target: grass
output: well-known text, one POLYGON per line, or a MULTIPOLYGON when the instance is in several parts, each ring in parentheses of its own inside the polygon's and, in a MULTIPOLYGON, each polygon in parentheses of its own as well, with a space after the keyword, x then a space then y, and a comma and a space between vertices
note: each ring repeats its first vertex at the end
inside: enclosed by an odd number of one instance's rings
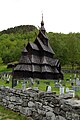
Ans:
MULTIPOLYGON (((52 89, 52 91, 53 91, 57 93, 58 95, 59 93, 59 88, 55 88, 54 84, 55 86, 54 80, 40 80, 40 84, 37 84, 35 80, 34 81, 34 85, 31 86, 34 87, 32 88, 37 87, 40 89, 38 90, 45 91, 46 91, 46 88, 47 84, 45 83, 50 82, 49 86, 50 85, 52 89)), ((70 74, 68 73, 69 74, 64 74, 64 80, 61 81, 63 87, 64 86, 65 87, 65 91, 66 91, 66 87, 69 87, 67 88, 72 89, 71 82, 72 81, 66 82, 66 79, 70 79, 70 74)), ((10 80, 9 84, 6 84, 6 79, 4 80, 0 79, 0 85, 12 87, 12 80, 10 80)), ((18 83, 19 84, 15 87, 13 88, 22 88, 22 86, 23 80, 19 80, 18 83)), ((30 83, 29 79, 26 84, 26 87, 27 89, 30 83)), ((75 91, 76 95, 80 96, 80 91, 76 92, 75 91)), ((72 80, 74 78, 74 74, 72 74, 72 80)), ((78 76, 78 75, 77 74, 77 76, 78 76)), ((60 82, 59 81, 59 83, 60 83, 60 82)))
POLYGON ((8 72, 12 70, 11 68, 7 69, 7 65, 2 64, 1 66, 0 64, 0 72, 8 72))
POLYGON ((27 120, 27 118, 26 117, 19 114, 8 109, 0 105, 0 120, 27 120))

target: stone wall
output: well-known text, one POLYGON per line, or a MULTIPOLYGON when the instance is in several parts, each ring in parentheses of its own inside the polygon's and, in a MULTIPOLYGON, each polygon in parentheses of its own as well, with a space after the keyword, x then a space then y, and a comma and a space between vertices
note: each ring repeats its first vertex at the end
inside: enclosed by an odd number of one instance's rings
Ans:
POLYGON ((28 90, 23 92, 22 90, 18 89, 14 89, 2 87, 0 87, 0 104, 6 107, 6 108, 10 108, 12 110, 16 112, 20 112, 22 114, 26 116, 34 119, 35 120, 80 120, 80 100, 72 99, 69 98, 70 96, 65 97, 67 96, 63 95, 65 96, 58 96, 56 95, 52 92, 43 92, 31 90, 28 90), (67 99, 68 98, 70 99, 67 99))

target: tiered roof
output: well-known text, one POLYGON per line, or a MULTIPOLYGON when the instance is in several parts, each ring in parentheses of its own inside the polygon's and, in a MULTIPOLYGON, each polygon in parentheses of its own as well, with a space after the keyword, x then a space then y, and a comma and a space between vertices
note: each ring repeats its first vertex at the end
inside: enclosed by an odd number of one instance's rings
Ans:
POLYGON ((45 34, 44 22, 43 21, 43 17, 42 15, 41 27, 39 31, 39 33, 34 42, 34 43, 29 42, 27 46, 24 46, 24 48, 22 52, 22 55, 17 66, 14 69, 14 75, 15 79, 17 76, 17 78, 21 77, 25 78, 30 77, 36 78, 36 77, 40 78, 44 78, 45 80, 45 78, 49 79, 49 77, 52 79, 56 78, 57 79, 61 78, 62 80, 63 76, 63 73, 62 75, 60 63, 58 59, 55 59, 53 58, 54 54, 55 54, 50 45, 48 39, 45 34))

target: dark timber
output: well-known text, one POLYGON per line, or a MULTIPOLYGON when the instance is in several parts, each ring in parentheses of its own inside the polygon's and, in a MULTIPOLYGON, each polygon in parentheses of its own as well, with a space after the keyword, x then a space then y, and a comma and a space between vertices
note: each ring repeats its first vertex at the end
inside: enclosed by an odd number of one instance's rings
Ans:
POLYGON ((60 63, 58 59, 54 59, 54 52, 51 47, 49 43, 48 39, 45 34, 46 30, 45 32, 43 17, 42 15, 41 28, 40 27, 39 32, 34 42, 35 43, 28 42, 27 46, 24 46, 24 48, 22 52, 22 55, 20 59, 18 64, 14 68, 13 78, 15 78, 20 79, 20 78, 24 79, 24 78, 26 79, 30 77, 33 78, 48 79, 63 79, 63 75, 61 71, 61 67, 60 63))

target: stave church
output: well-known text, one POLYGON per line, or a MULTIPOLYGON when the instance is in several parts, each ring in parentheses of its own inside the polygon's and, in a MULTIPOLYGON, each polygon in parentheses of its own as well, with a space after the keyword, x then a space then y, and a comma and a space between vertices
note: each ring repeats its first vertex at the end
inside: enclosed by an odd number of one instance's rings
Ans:
POLYGON ((38 35, 37 35, 35 40, 34 43, 28 42, 27 46, 24 46, 24 48, 22 52, 22 54, 17 65, 14 67, 13 78, 18 79, 25 79, 30 78, 30 77, 34 79, 34 78, 45 79, 63 79, 63 74, 61 70, 61 66, 59 61, 58 59, 54 59, 54 54, 55 54, 49 43, 49 41, 45 33, 46 33, 46 31, 44 27, 44 24, 43 17, 42 15, 41 27, 39 29, 38 35))

